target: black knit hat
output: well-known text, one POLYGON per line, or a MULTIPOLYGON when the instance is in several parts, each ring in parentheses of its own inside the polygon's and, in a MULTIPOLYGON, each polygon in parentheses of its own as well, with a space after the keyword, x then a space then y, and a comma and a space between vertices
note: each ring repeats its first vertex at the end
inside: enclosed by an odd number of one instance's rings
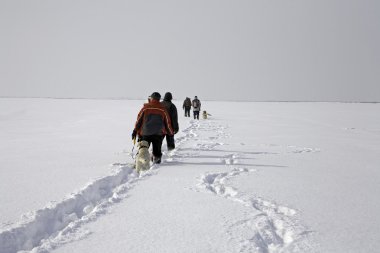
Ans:
POLYGON ((160 100, 161 96, 160 93, 156 92, 153 92, 150 97, 153 99, 158 100, 160 100))
POLYGON ((171 101, 172 99, 173 98, 171 93, 170 92, 166 92, 168 93, 165 93, 164 100, 167 101, 171 101))

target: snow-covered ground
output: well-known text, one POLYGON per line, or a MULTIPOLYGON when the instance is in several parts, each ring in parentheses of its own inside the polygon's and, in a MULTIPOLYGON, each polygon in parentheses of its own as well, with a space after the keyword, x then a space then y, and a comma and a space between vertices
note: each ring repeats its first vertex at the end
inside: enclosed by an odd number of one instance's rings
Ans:
POLYGON ((167 153, 165 143, 163 164, 153 166, 149 171, 139 175, 130 167, 132 145, 130 137, 137 113, 144 101, 53 99, 0 99, 0 253, 24 251, 65 253, 70 252, 376 252, 380 247, 380 201, 377 195, 380 189, 380 104, 304 103, 203 102, 203 108, 213 115, 207 120, 195 121, 182 116, 181 101, 175 101, 180 113, 180 132, 176 137, 176 150, 167 153))

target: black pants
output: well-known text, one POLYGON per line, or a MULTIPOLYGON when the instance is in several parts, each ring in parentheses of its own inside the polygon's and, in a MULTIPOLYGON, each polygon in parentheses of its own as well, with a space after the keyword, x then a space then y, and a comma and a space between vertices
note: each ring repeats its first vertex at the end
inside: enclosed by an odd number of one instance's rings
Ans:
POLYGON ((185 106, 185 117, 190 117, 190 111, 191 107, 189 107, 185 106))
POLYGON ((175 148, 175 144, 174 135, 166 135, 167 149, 169 150, 173 150, 175 148))
POLYGON ((199 121, 199 114, 200 112, 199 111, 195 111, 193 110, 194 115, 194 119, 198 119, 199 121))
POLYGON ((153 149, 153 154, 155 158, 161 158, 162 156, 162 154, 161 149, 164 136, 160 135, 145 135, 147 136, 142 136, 140 140, 144 140, 148 142, 150 146, 151 142, 152 143, 153 149))

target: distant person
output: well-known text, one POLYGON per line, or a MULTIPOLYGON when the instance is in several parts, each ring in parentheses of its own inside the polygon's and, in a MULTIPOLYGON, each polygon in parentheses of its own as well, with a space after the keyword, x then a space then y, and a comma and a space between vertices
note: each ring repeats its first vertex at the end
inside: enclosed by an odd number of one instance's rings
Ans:
POLYGON ((172 103, 172 99, 173 99, 171 92, 167 92, 164 97, 163 101, 161 103, 166 109, 169 115, 171 122, 171 126, 174 132, 173 136, 170 134, 166 134, 167 149, 170 151, 171 150, 175 149, 175 141, 174 136, 179 130, 178 117, 177 110, 176 106, 172 103))
POLYGON ((197 96, 196 95, 193 101, 192 100, 192 105, 193 109, 194 119, 198 119, 199 121, 199 115, 201 108, 201 103, 197 96))
POLYGON ((164 106, 160 102, 161 95, 157 92, 153 92, 150 97, 149 102, 144 104, 143 108, 139 112, 132 135, 132 139, 135 139, 138 135, 138 141, 147 141, 150 146, 151 142, 153 147, 153 152, 152 161, 157 164, 161 163, 161 159, 162 155, 161 148, 163 139, 166 134, 174 135, 174 131, 172 129, 170 118, 164 106))
POLYGON ((185 117, 190 117, 190 111, 192 104, 191 99, 188 97, 187 96, 183 103, 183 108, 185 112, 185 117))

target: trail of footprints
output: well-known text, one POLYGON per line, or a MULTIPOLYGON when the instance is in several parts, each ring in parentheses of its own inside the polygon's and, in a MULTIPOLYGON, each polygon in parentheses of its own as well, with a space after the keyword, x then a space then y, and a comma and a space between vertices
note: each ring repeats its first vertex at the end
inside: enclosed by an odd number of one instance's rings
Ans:
MULTIPOLYGON (((153 174, 158 165, 153 165, 151 170, 137 175, 131 167, 125 164, 113 164, 114 169, 111 175, 96 180, 64 200, 36 211, 26 220, 12 226, 0 232, 0 252, 5 253, 19 252, 32 250, 32 252, 47 252, 63 244, 86 237, 90 233, 81 229, 84 224, 95 220, 101 215, 107 212, 108 208, 126 197, 129 191, 140 179, 153 174)), ((245 219, 226 224, 226 232, 232 240, 237 241, 240 246, 239 252, 290 252, 298 247, 297 241, 302 239, 304 230, 295 218, 298 213, 294 210, 257 197, 249 197, 227 184, 234 177, 256 172, 255 170, 236 166, 240 157, 245 154, 234 153, 220 156, 220 163, 230 168, 230 172, 206 173, 200 177, 197 188, 252 208, 252 212, 247 213, 245 219)), ((190 122, 190 126, 182 131, 184 134, 176 139, 177 149, 164 153, 165 162, 179 161, 185 158, 200 156, 201 152, 213 150, 225 144, 219 140, 229 138, 230 134, 226 133, 226 127, 218 125, 212 121, 203 122, 194 120, 190 122), (181 145, 191 140, 197 143, 195 147, 187 152, 181 149, 181 145), (213 136, 203 139, 198 135, 199 131, 212 132, 213 136)), ((314 150, 301 150, 301 152, 314 152, 314 150)))
MULTIPOLYGON (((150 170, 139 174, 136 173, 132 165, 116 163, 112 165, 112 170, 110 175, 97 179, 89 184, 79 191, 72 194, 60 202, 54 202, 43 208, 32 212, 16 223, 8 226, 4 229, 0 230, 0 253, 32 252, 37 253, 46 253, 64 244, 74 241, 82 239, 92 233, 83 229, 84 225, 95 220, 99 217, 107 213, 110 207, 126 198, 130 189, 134 187, 138 181, 148 176, 156 174, 157 165, 153 165, 150 170)), ((177 147, 188 140, 198 137, 194 130, 199 126, 196 122, 192 122, 188 128, 182 131, 186 134, 181 137, 177 138, 177 147)), ((172 151, 165 154, 164 159, 169 159, 174 156, 176 151, 172 151)))
MULTIPOLYGON (((299 251, 304 252, 308 250, 308 246, 296 243, 302 240, 306 230, 299 222, 297 218, 297 211, 293 209, 283 206, 271 201, 265 200, 259 197, 254 197, 246 196, 237 189, 228 185, 232 178, 256 172, 256 169, 250 169, 237 166, 239 157, 245 155, 236 153, 220 157, 221 163, 231 168, 229 172, 211 173, 204 174, 199 177, 197 187, 198 191, 205 191, 238 203, 246 207, 252 208, 251 212, 247 213, 245 218, 236 222, 227 221, 226 232, 231 240, 236 242, 239 247, 238 252, 290 252, 299 251)), ((224 133, 225 128, 211 122, 201 125, 193 125, 191 131, 192 132, 202 131, 215 132, 217 136, 209 137, 207 141, 199 139, 195 147, 199 150, 212 150, 223 143, 218 142, 219 139, 229 137, 229 134, 224 133)), ((300 152, 313 152, 314 150, 304 150, 294 149, 300 152)))

